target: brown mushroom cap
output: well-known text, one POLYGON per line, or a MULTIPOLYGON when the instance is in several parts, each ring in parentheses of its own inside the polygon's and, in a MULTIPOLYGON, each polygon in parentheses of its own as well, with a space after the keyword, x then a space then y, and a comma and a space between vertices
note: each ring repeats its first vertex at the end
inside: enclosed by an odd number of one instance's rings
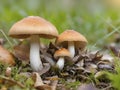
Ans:
POLYGON ((56 41, 56 44, 59 45, 63 45, 65 48, 67 45, 68 41, 72 41, 75 42, 75 47, 78 48, 78 47, 82 49, 86 46, 87 42, 87 39, 81 34, 74 30, 67 30, 65 31, 59 35, 56 41))
POLYGON ((19 21, 12 26, 9 32, 9 34, 11 37, 18 38, 25 38, 29 37, 29 36, 34 34, 35 35, 39 35, 40 37, 47 38, 51 38, 51 39, 56 37, 58 36, 58 32, 55 26, 53 25, 49 22, 42 18, 38 16, 29 16, 19 21))
POLYGON ((5 65, 14 65, 15 63, 14 59, 10 52, 4 48, 0 45, 0 63, 4 64, 5 65))
POLYGON ((55 58, 60 57, 65 57, 66 56, 71 57, 71 56, 70 52, 66 49, 64 48, 60 48, 62 49, 57 50, 54 55, 55 58))

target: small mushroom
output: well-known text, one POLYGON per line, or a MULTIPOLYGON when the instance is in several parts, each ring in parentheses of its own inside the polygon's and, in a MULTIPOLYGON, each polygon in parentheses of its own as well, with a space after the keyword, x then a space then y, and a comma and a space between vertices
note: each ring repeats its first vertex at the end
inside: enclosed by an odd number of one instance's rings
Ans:
POLYGON ((74 57, 75 53, 75 48, 77 48, 84 49, 87 43, 87 41, 85 37, 81 34, 76 31, 72 30, 67 30, 65 31, 59 35, 56 41, 57 46, 58 45, 61 45, 66 46, 67 44, 68 49, 70 52, 72 56, 72 59, 74 57))
POLYGON ((49 22, 42 18, 38 16, 29 16, 19 21, 12 26, 9 32, 9 34, 11 37, 21 39, 30 37, 30 64, 33 70, 35 71, 39 71, 43 69, 43 66, 41 60, 39 51, 40 47, 39 37, 44 38, 52 39, 57 37, 58 36, 58 32, 55 26, 53 25, 49 22))
POLYGON ((71 56, 70 52, 66 49, 64 48, 60 48, 62 49, 57 50, 54 55, 55 58, 59 58, 56 64, 59 69, 62 70, 64 66, 64 62, 66 61, 64 61, 66 56, 71 57, 71 56))
POLYGON ((8 50, 4 48, 0 45, 0 63, 10 65, 15 65, 14 57, 12 55, 8 50))

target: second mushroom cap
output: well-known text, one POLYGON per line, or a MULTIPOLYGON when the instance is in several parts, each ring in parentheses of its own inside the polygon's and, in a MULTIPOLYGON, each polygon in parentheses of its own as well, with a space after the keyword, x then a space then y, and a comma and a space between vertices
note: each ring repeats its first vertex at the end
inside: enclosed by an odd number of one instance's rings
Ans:
POLYGON ((79 48, 83 49, 86 45, 87 44, 87 40, 83 35, 78 32, 74 30, 65 30, 64 32, 59 35, 56 41, 57 46, 58 45, 62 45, 66 47, 67 46, 67 42, 71 41, 74 42, 75 42, 75 47, 78 48, 79 48))

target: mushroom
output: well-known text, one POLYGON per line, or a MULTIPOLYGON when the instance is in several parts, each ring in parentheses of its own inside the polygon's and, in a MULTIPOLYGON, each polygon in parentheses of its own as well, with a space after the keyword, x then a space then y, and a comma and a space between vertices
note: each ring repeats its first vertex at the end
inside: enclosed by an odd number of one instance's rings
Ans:
POLYGON ((7 65, 11 65, 9 66, 14 65, 15 65, 14 57, 13 57, 11 53, 0 45, 0 63, 7 65))
POLYGON ((77 48, 84 49, 87 43, 87 41, 85 37, 81 34, 76 31, 72 30, 67 30, 65 31, 59 35, 56 41, 57 46, 58 45, 61 45, 66 46, 67 44, 68 49, 70 52, 72 56, 72 59, 74 57, 75 53, 75 48, 77 48))
POLYGON ((41 60, 39 51, 40 47, 39 46, 40 42, 39 41, 39 37, 43 38, 52 39, 57 37, 58 36, 58 32, 55 26, 53 25, 49 22, 42 18, 38 16, 29 16, 19 21, 12 26, 9 32, 9 36, 13 37, 14 38, 23 39, 29 37, 30 37, 30 64, 32 68, 34 71, 38 71, 42 70, 43 66, 41 60))
POLYGON ((62 49, 57 50, 54 55, 55 58, 59 58, 56 64, 59 69, 62 70, 64 66, 64 61, 65 63, 64 59, 66 56, 71 57, 71 56, 70 52, 66 49, 64 48, 60 48, 62 49))

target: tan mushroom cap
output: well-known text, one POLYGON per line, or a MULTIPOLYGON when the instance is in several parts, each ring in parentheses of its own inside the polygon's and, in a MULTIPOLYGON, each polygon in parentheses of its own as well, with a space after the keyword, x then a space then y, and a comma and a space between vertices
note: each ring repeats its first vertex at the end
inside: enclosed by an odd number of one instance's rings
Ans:
POLYGON ((38 16, 29 16, 25 18, 24 18, 21 20, 15 23, 11 28, 9 32, 9 34, 11 37, 18 38, 26 38, 30 36, 31 35, 39 35, 41 37, 46 38, 50 38, 50 39, 54 38, 58 36, 58 32, 55 26, 53 25, 49 22, 42 18, 38 16))
POLYGON ((62 49, 57 50, 54 55, 55 58, 60 57, 65 57, 66 56, 71 57, 71 56, 70 52, 66 49, 64 48, 60 48, 62 49))
POLYGON ((65 31, 59 35, 56 41, 57 46, 58 45, 62 45, 66 47, 68 42, 68 41, 72 41, 75 42, 75 47, 78 48, 78 47, 82 49, 86 46, 87 42, 87 40, 83 35, 78 32, 74 30, 67 30, 65 31))
POLYGON ((10 52, 4 48, 0 45, 0 63, 2 63, 4 65, 14 65, 15 63, 14 59, 10 52))

